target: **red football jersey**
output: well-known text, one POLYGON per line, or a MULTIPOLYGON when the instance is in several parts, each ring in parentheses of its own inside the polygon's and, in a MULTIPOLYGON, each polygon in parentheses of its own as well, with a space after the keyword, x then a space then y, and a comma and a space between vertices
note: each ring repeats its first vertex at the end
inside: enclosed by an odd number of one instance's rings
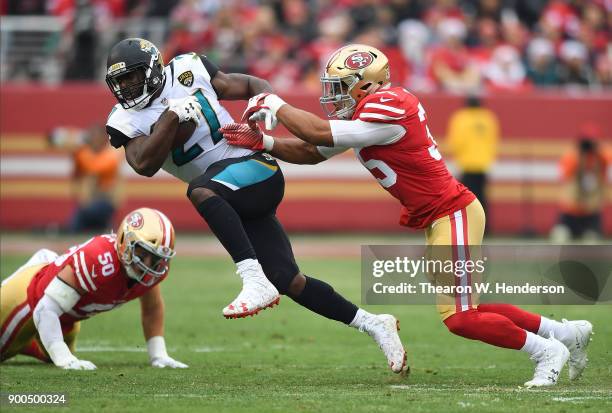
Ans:
POLYGON ((416 97, 403 88, 395 87, 377 92, 364 98, 358 105, 353 116, 353 120, 388 123, 401 125, 406 131, 405 135, 396 142, 388 145, 379 145, 366 147, 356 150, 359 159, 385 189, 401 202, 404 207, 402 211, 401 224, 413 228, 425 228, 438 218, 452 213, 463 208, 475 199, 474 195, 450 174, 438 150, 437 145, 427 126, 425 110, 416 97))
POLYGON ((91 238, 82 244, 72 247, 53 262, 42 268, 33 278, 28 287, 28 300, 30 308, 34 308, 43 295, 47 286, 60 271, 67 266, 71 267, 80 286, 86 292, 69 312, 62 315, 60 319, 63 325, 88 318, 98 313, 110 310, 127 302, 143 295, 167 276, 167 271, 162 279, 152 286, 147 287, 129 278, 119 260, 115 245, 116 238, 114 234, 106 234, 91 238))

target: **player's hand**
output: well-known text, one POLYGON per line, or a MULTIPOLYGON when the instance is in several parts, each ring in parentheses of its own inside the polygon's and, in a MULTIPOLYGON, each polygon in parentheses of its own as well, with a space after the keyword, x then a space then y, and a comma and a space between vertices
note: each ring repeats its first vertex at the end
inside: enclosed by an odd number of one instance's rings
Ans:
POLYGON ((151 366, 158 368, 163 368, 167 367, 172 368, 188 368, 188 365, 178 361, 168 356, 161 357, 157 357, 151 360, 151 366))
POLYGON ((265 92, 256 95, 250 98, 248 102, 247 106, 241 118, 241 122, 248 122, 250 127, 251 126, 254 130, 256 125, 255 121, 250 121, 249 119, 253 113, 259 110, 259 109, 263 103, 264 99, 270 94, 265 92))
POLYGON ((267 108, 262 108, 251 115, 248 119, 249 125, 254 124, 259 121, 263 121, 265 126, 266 130, 270 130, 274 129, 277 125, 278 121, 276 116, 271 109, 267 108))
POLYGON ((269 94, 270 93, 261 93, 251 97, 248 101, 248 103, 246 108, 243 114, 241 119, 243 122, 247 120, 250 115, 247 116, 247 113, 252 113, 252 109, 258 107, 262 105, 264 100, 269 94))
POLYGON ((242 122, 247 122, 254 130, 257 121, 264 121, 265 129, 270 130, 275 128, 278 122, 276 113, 281 106, 286 103, 281 98, 276 95, 267 93, 262 93, 251 98, 248 105, 241 118, 242 122))
POLYGON ((196 97, 192 95, 184 98, 174 99, 169 99, 169 110, 177 114, 180 123, 188 121, 193 121, 199 126, 201 117, 203 116, 201 106, 196 97))
POLYGON ((222 127, 220 130, 224 137, 230 145, 248 148, 256 151, 260 151, 264 149, 263 142, 263 135, 256 123, 253 128, 246 124, 242 123, 229 123, 222 127))
POLYGON ((80 360, 75 358, 69 362, 65 365, 61 366, 62 369, 69 370, 94 370, 97 368, 92 362, 84 360, 80 360))

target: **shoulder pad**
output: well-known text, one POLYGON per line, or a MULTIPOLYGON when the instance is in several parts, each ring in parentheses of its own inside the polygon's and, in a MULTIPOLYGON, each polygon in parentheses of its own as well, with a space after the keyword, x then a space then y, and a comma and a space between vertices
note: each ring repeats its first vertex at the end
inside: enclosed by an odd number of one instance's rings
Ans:
POLYGON ((132 118, 134 115, 127 110, 123 108, 120 104, 116 104, 112 109, 109 115, 107 120, 106 125, 111 127, 119 131, 125 135, 129 138, 133 138, 138 136, 142 134, 138 130, 133 123, 132 118))
POLYGON ((355 112, 354 119, 370 122, 397 122, 411 113, 406 104, 407 98, 407 94, 403 92, 403 88, 394 88, 377 92, 367 96, 360 102, 355 112))

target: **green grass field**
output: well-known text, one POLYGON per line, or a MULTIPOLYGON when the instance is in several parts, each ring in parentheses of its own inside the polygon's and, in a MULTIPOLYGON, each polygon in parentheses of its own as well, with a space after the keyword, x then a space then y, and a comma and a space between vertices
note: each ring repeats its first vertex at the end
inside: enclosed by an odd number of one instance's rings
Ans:
MULTIPOLYGON (((612 312, 610 307, 539 307, 548 316, 592 320, 596 333, 590 348, 590 365, 581 381, 569 383, 565 369, 560 384, 553 389, 529 390, 519 387, 532 375, 533 367, 525 353, 500 349, 452 336, 442 325, 434 308, 426 306, 368 307, 369 311, 394 313, 402 322, 401 336, 407 348, 411 374, 400 378, 388 370, 384 357, 375 344, 366 334, 314 315, 286 298, 281 299, 281 305, 252 318, 228 321, 221 316, 221 308, 239 292, 239 278, 233 274, 233 265, 226 259, 200 259, 179 257, 174 261, 172 274, 162 287, 167 307, 166 334, 170 355, 190 365, 188 370, 160 370, 149 367, 140 325, 138 304, 134 302, 84 322, 79 338, 77 355, 96 364, 99 369, 93 372, 67 372, 22 356, 2 364, 0 371, 1 393, 67 393, 68 410, 78 412, 110 411, 219 412, 327 411, 350 412, 498 412, 575 412, 612 412, 612 312)), ((306 259, 299 262, 305 273, 324 279, 349 298, 358 302, 360 295, 359 258, 351 259, 306 259)), ((26 256, 2 255, 2 274, 4 278, 25 261, 26 256)), ((3 404, 2 411, 32 410, 46 411, 38 407, 9 408, 3 404)), ((58 411, 58 407, 48 407, 47 411, 58 411)))

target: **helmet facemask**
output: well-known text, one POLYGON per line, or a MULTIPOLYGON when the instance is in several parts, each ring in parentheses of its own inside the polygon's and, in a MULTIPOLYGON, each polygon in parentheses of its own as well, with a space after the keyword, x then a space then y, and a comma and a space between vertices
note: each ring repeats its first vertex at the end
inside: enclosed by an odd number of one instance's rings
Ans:
POLYGON ((134 234, 129 232, 124 235, 130 241, 127 241, 125 251, 120 257, 128 276, 143 285, 150 287, 163 277, 167 273, 169 260, 176 254, 171 248, 162 246, 155 248, 151 245, 145 242, 135 239, 134 234))
POLYGON ((357 84, 358 80, 356 76, 352 75, 341 78, 336 76, 324 76, 320 78, 322 86, 322 96, 319 100, 326 114, 329 118, 348 119, 352 117, 357 102, 355 100, 350 93, 353 87, 357 84))

